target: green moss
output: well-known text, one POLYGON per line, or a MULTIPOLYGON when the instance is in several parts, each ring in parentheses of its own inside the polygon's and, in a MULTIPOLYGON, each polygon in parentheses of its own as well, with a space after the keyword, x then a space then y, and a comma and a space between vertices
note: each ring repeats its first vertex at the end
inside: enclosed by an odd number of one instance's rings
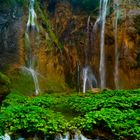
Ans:
POLYGON ((12 90, 14 91, 18 91, 24 95, 33 95, 35 91, 34 90, 34 83, 31 75, 25 74, 21 72, 16 72, 10 75, 10 76, 12 84, 12 90))
POLYGON ((64 81, 60 79, 61 80, 51 79, 47 79, 45 86, 48 93, 49 92, 61 92, 69 90, 69 88, 68 87, 64 81))
POLYGON ((44 7, 43 8, 39 2, 36 2, 36 9, 40 16, 43 27, 46 31, 48 34, 48 38, 45 38, 48 39, 49 37, 49 41, 47 40, 46 41, 48 46, 51 47, 49 46, 55 47, 53 46, 60 48, 58 49, 63 49, 63 45, 60 43, 58 38, 54 32, 50 21, 48 16, 44 7))
POLYGON ((0 72, 0 83, 4 84, 8 86, 11 84, 10 79, 8 78, 9 77, 0 72))
POLYGON ((0 99, 1 101, 4 97, 5 96, 10 92, 11 82, 9 78, 7 76, 0 72, 0 99))

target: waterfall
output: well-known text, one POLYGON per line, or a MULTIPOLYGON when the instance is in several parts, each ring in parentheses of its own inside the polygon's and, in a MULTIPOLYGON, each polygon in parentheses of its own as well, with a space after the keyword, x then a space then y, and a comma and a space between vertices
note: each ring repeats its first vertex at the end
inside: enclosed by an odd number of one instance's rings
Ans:
POLYGON ((22 70, 25 72, 26 72, 32 76, 34 83, 36 96, 37 95, 41 92, 40 91, 39 84, 37 76, 38 75, 36 71, 31 67, 29 67, 29 68, 24 66, 23 68, 22 66, 22 70))
POLYGON ((71 140, 91 140, 87 138, 83 135, 80 133, 79 135, 76 131, 74 138, 74 139, 71 140))
POLYGON ((38 32, 39 30, 37 23, 37 17, 36 13, 34 9, 35 0, 29 0, 29 12, 27 25, 27 29, 32 28, 36 28, 37 30, 38 32))
POLYGON ((69 132, 67 132, 66 135, 63 140, 69 140, 69 132))
MULTIPOLYGON (((89 65, 89 57, 90 53, 89 55, 90 43, 90 17, 89 15, 87 22, 87 43, 85 47, 85 64, 86 66, 89 65)), ((90 49, 90 51, 91 51, 91 50, 90 49)))
POLYGON ((104 0, 100 0, 99 13, 99 15, 94 24, 93 28, 93 32, 96 32, 98 25, 101 21, 101 20, 102 16, 101 18, 102 14, 101 11, 102 13, 102 1, 104 0))
POLYGON ((80 134, 80 139, 83 140, 89 140, 91 139, 87 139, 84 135, 80 134))
POLYGON ((27 53, 27 59, 26 57, 27 64, 26 68, 24 65, 23 70, 28 72, 32 76, 35 88, 35 95, 38 95, 40 91, 38 79, 36 70, 35 70, 37 62, 36 56, 35 55, 33 51, 35 46, 36 40, 36 36, 37 36, 39 35, 35 34, 39 32, 39 30, 37 22, 37 16, 35 12, 34 7, 35 1, 33 0, 29 0, 29 14, 27 24, 25 35, 25 45, 27 53))
POLYGON ((83 93, 87 92, 86 91, 86 87, 87 79, 87 74, 88 68, 84 68, 83 71, 83 93))
POLYGON ((101 88, 105 88, 106 86, 105 71, 106 73, 105 60, 105 25, 106 21, 107 11, 108 0, 100 0, 100 13, 99 18, 101 22, 101 32, 100 47, 100 64, 99 68, 100 78, 100 86, 101 88))
POLYGON ((91 50, 92 52, 91 48, 92 44, 91 38, 92 40, 92 35, 90 29, 90 21, 91 17, 89 15, 87 22, 87 29, 86 27, 87 33, 87 41, 85 49, 85 67, 83 69, 83 76, 82 74, 83 82, 83 93, 84 93, 86 92, 87 84, 88 83, 91 90, 92 88, 97 86, 97 82, 94 74, 93 73, 91 68, 90 67, 90 62, 89 64, 92 55, 91 50))
POLYGON ((11 140, 11 136, 10 138, 9 134, 6 133, 4 136, 0 136, 0 139, 3 140, 11 140))
POLYGON ((61 134, 58 134, 55 138, 54 140, 92 140, 85 137, 85 136, 80 133, 82 132, 77 133, 79 132, 75 132, 75 136, 74 134, 73 138, 71 138, 69 132, 67 132, 64 138, 63 138, 61 134))
POLYGON ((118 89, 119 89, 119 60, 118 45, 118 26, 119 12, 119 0, 114 0, 114 11, 115 15, 114 24, 114 29, 115 43, 115 71, 114 76, 115 88, 118 89))
POLYGON ((83 68, 83 93, 87 92, 86 91, 87 83, 87 81, 90 88, 91 89, 97 87, 97 81, 94 74, 92 72, 91 68, 87 66, 88 67, 83 68))
POLYGON ((69 132, 67 132, 64 138, 63 138, 61 134, 57 135, 54 140, 69 140, 69 132))

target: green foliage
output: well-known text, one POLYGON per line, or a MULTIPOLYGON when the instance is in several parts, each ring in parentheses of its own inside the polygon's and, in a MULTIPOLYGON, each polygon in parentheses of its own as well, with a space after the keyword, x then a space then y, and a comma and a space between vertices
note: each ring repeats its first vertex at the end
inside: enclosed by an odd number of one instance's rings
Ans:
POLYGON ((0 72, 0 83, 3 84, 4 84, 8 86, 11 84, 10 80, 7 76, 0 72))
POLYGON ((58 113, 54 113, 53 111, 36 106, 30 105, 32 106, 15 105, 14 106, 10 106, 6 108, 1 110, 1 121, 0 123, 2 127, 1 126, 1 130, 4 130, 12 133, 14 132, 18 132, 22 130, 23 130, 26 132, 40 132, 50 134, 54 134, 58 132, 61 132, 64 128, 65 130, 65 121, 62 115, 58 113))
POLYGON ((74 112, 80 115, 72 120, 70 123, 70 128, 74 129, 79 128, 84 131, 88 131, 92 132, 96 129, 101 129, 102 127, 102 130, 108 132, 113 135, 115 135, 115 138, 126 138, 128 137, 132 139, 138 139, 140 136, 140 114, 140 91, 138 90, 132 90, 128 91, 124 90, 117 90, 113 91, 104 91, 100 94, 96 95, 90 94, 84 96, 80 95, 79 96, 75 95, 72 95, 66 99, 64 99, 65 101, 65 107, 69 108, 74 112))
POLYGON ((44 133, 48 135, 53 135, 57 133, 62 133, 67 131, 74 132, 78 129, 82 131, 87 131, 91 133, 98 129, 103 129, 101 130, 109 133, 117 139, 124 139, 129 137, 131 139, 139 139, 140 135, 140 90, 128 90, 130 91, 122 90, 118 90, 112 91, 103 91, 102 93, 95 95, 92 93, 87 93, 86 95, 80 94, 63 95, 51 94, 43 96, 33 97, 27 97, 14 92, 7 96, 7 97, 3 102, 1 109, 0 118, 0 133, 4 133, 3 131, 14 133, 17 133, 21 131, 28 132, 36 133, 37 132, 44 133), (65 112, 69 112, 69 115, 72 115, 71 120, 66 121, 64 118, 65 112))
POLYGON ((135 110, 120 111, 119 109, 113 108, 104 108, 99 111, 91 112, 90 112, 85 115, 85 120, 84 127, 89 131, 93 130, 98 127, 102 127, 105 131, 107 130, 111 132, 115 135, 115 137, 121 138, 125 138, 130 137, 128 138, 135 139, 140 138, 140 123, 139 125, 140 118, 140 114, 139 116, 140 110, 133 111, 135 110))
POLYGON ((58 133, 63 132, 64 132, 67 124, 65 120, 61 114, 59 113, 55 113, 49 109, 52 106, 58 101, 52 97, 48 96, 34 97, 34 98, 22 96, 23 95, 19 95, 13 93, 9 95, 3 103, 1 108, 0 121, 0 132, 3 133, 6 131, 13 133, 20 132, 20 131, 36 133, 37 132, 41 132, 49 135, 58 133))
POLYGON ((139 97, 140 92, 138 91, 129 91, 121 90, 117 90, 115 91, 105 91, 100 94, 99 94, 95 96, 91 94, 87 95, 84 97, 79 96, 75 95, 69 96, 66 102, 66 104, 70 109, 76 111, 76 112, 81 114, 82 115, 90 111, 94 111, 99 110, 103 108, 108 108, 112 107, 112 106, 121 110, 134 109, 134 110, 140 107, 140 95, 139 97))
POLYGON ((0 71, 0 95, 1 101, 3 97, 4 98, 10 91, 11 86, 11 82, 9 78, 10 77, 8 77, 2 73, 0 71))
POLYGON ((10 93, 2 103, 2 105, 1 109, 3 109, 13 105, 18 105, 16 106, 21 105, 25 105, 23 104, 27 103, 27 97, 21 95, 17 92, 18 93, 14 92, 11 92, 11 95, 10 93))
POLYGON ((10 106, 16 106, 20 105, 25 106, 35 106, 40 107, 45 109, 46 108, 50 108, 54 106, 58 103, 58 99, 55 97, 48 95, 44 96, 30 97, 25 96, 21 95, 17 92, 11 92, 11 94, 9 94, 3 102, 2 105, 1 109, 4 109, 10 106))

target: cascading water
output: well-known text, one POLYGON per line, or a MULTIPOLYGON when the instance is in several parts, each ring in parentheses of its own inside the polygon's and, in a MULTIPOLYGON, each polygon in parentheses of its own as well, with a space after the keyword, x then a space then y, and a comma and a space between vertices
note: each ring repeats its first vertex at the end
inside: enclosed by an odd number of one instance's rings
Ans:
POLYGON ((36 13, 34 9, 35 0, 29 0, 29 12, 27 25, 27 29, 31 28, 35 28, 34 27, 39 31, 39 29, 37 25, 37 17, 36 13))
POLYGON ((80 133, 81 134, 75 133, 74 139, 71 140, 91 140, 85 137, 85 136, 80 133))
POLYGON ((93 32, 95 32, 97 29, 99 22, 101 22, 101 14, 102 16, 101 12, 102 4, 102 0, 100 0, 99 15, 97 19, 94 24, 93 28, 93 32))
POLYGON ((119 7, 119 0, 114 0, 114 11, 115 15, 114 24, 114 29, 115 43, 115 71, 114 76, 115 88, 118 89, 119 89, 119 68, 118 70, 119 66, 119 60, 118 45, 118 26, 119 12, 120 14, 119 7))
POLYGON ((93 74, 91 69, 89 68, 91 67, 87 67, 83 68, 83 93, 87 92, 86 91, 86 89, 87 85, 86 87, 88 81, 89 86, 91 89, 95 87, 97 87, 97 81, 94 74, 93 74))
POLYGON ((86 87, 87 79, 87 71, 88 69, 87 68, 83 68, 83 93, 87 92, 86 91, 86 87))
POLYGON ((25 34, 25 46, 27 50, 27 57, 26 59, 27 63, 27 67, 25 67, 24 65, 23 70, 26 71, 31 74, 32 77, 34 82, 35 90, 35 95, 38 95, 40 91, 38 79, 36 69, 35 71, 36 64, 35 66, 36 62, 35 55, 33 51, 33 48, 35 45, 36 38, 35 40, 36 34, 35 35, 36 31, 38 34, 39 30, 37 23, 37 16, 35 12, 34 7, 35 1, 33 0, 29 0, 29 14, 28 19, 27 26, 25 34))
MULTIPOLYGON (((87 22, 87 45, 85 47, 85 66, 89 65, 89 51, 90 47, 89 49, 90 45, 90 17, 89 15, 87 22)), ((91 51, 91 50, 90 49, 90 51, 91 51)))
POLYGON ((100 14, 99 18, 101 22, 101 32, 100 47, 100 64, 99 68, 100 78, 100 86, 102 89, 106 87, 105 72, 106 72, 105 61, 105 27, 107 12, 108 0, 100 0, 100 14))
POLYGON ((70 136, 68 132, 67 132, 65 137, 64 138, 60 135, 57 135, 55 139, 56 140, 91 140, 87 138, 83 135, 81 133, 79 134, 76 132, 73 138, 70 138, 70 136))
POLYGON ((31 67, 27 68, 28 67, 22 67, 22 69, 23 71, 29 73, 27 74, 31 74, 32 77, 34 82, 35 87, 35 91, 36 95, 38 95, 40 91, 39 84, 37 76, 37 72, 33 69, 31 67))
POLYGON ((97 82, 95 76, 92 71, 90 67, 88 66, 91 64, 89 64, 91 57, 91 47, 90 49, 91 44, 91 40, 89 40, 93 37, 91 37, 90 26, 90 17, 89 15, 87 22, 87 44, 85 48, 85 67, 83 69, 83 93, 87 92, 86 91, 87 83, 87 81, 89 85, 91 89, 92 89, 92 88, 97 86, 97 82))
POLYGON ((89 15, 87 22, 87 44, 85 48, 85 67, 83 69, 83 93, 87 92, 86 91, 86 86, 88 78, 87 74, 88 68, 87 69, 88 61, 88 54, 89 40, 89 32, 90 28, 89 30, 90 26, 89 28, 90 24, 90 17, 89 15))
POLYGON ((4 136, 0 136, 0 139, 3 140, 11 140, 11 136, 10 138, 9 134, 6 133, 4 136))

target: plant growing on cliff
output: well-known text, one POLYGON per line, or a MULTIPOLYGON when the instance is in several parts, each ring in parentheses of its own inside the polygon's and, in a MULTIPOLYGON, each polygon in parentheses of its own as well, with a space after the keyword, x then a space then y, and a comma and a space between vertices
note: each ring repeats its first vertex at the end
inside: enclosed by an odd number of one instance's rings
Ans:
POLYGON ((57 48, 62 49, 63 47, 64 46, 60 43, 58 38, 54 32, 50 21, 46 11, 44 7, 43 8, 43 4, 42 6, 38 0, 36 3, 36 10, 39 12, 41 20, 43 27, 43 29, 44 27, 47 33, 47 36, 49 36, 45 39, 47 39, 47 43, 50 43, 48 45, 50 46, 52 43, 55 47, 59 47, 57 48))

